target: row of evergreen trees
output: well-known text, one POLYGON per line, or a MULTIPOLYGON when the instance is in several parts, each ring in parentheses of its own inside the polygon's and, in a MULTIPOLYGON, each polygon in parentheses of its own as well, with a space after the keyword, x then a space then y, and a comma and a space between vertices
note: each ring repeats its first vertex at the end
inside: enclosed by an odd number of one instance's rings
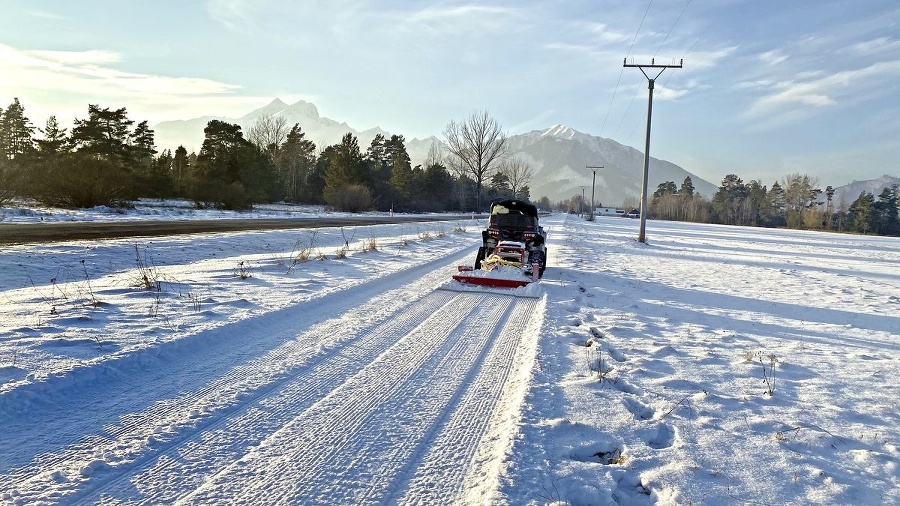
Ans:
MULTIPOLYGON (((136 124, 128 118, 126 108, 111 109, 89 104, 87 119, 76 119, 69 133, 51 116, 42 130, 32 126, 17 98, 5 110, 0 107, 0 204, 16 196, 33 198, 49 205, 79 208, 101 205, 124 206, 140 197, 186 198, 203 208, 248 209, 254 204, 281 201, 296 203, 329 204, 336 209, 356 212, 370 209, 408 211, 474 210, 478 191, 477 183, 462 171, 449 172, 439 152, 433 150, 423 166, 412 167, 403 136, 377 136, 363 154, 354 135, 346 134, 339 143, 318 150, 296 123, 290 129, 280 117, 263 117, 251 128, 247 138, 239 125, 212 119, 204 130, 205 138, 199 153, 188 153, 183 146, 157 154, 153 133, 145 120, 136 124)), ((833 202, 834 188, 827 186, 823 203, 819 198, 823 192, 809 176, 793 174, 768 188, 759 181, 744 182, 737 175, 729 174, 710 201, 697 194, 689 176, 679 187, 673 182, 662 182, 654 192, 648 213, 650 218, 740 225, 834 230, 900 236, 899 187, 885 188, 878 197, 864 192, 849 207, 833 202)), ((529 199, 528 178, 509 177, 518 172, 499 170, 488 179, 485 201, 510 197, 529 199)), ((537 202, 540 208, 550 208, 550 201, 544 196, 537 202)))
MULTIPOLYGON (((22 106, 17 98, 5 110, 0 107, 0 204, 14 197, 32 198, 49 205, 82 208, 100 205, 127 206, 139 197, 191 199, 199 208, 249 209, 255 203, 283 202, 332 205, 335 209, 355 212, 364 210, 431 211, 469 210, 475 207, 475 182, 463 173, 450 174, 437 150, 430 154, 424 166, 411 166, 403 135, 377 136, 363 153, 356 137, 348 133, 339 143, 318 150, 297 124, 289 128, 280 117, 262 117, 246 136, 239 125, 212 119, 204 130, 204 141, 199 153, 188 153, 184 146, 158 153, 154 144, 154 133, 145 120, 136 124, 128 118, 126 108, 111 109, 89 104, 87 119, 76 119, 71 131, 61 127, 55 117, 50 117, 42 130, 33 127, 22 106)), ((513 191, 506 176, 499 174, 492 179, 486 195, 490 198, 513 197, 528 198, 528 186, 513 191)))
POLYGON ((653 194, 647 216, 658 219, 729 224, 736 225, 843 231, 884 235, 900 235, 900 218, 897 213, 900 202, 900 188, 896 185, 884 189, 876 198, 872 193, 864 192, 848 206, 834 202, 835 189, 828 185, 824 191, 825 199, 821 200, 822 190, 816 187, 818 183, 807 175, 792 174, 768 188, 756 179, 745 184, 738 175, 730 174, 725 177, 712 199, 708 200, 695 193, 691 179, 687 177, 679 188, 674 182, 666 182, 659 185, 653 194))

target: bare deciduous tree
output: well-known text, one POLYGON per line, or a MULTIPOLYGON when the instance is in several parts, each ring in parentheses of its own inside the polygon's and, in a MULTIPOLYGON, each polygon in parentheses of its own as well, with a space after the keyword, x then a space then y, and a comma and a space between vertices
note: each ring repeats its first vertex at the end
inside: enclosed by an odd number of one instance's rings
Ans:
POLYGON ((271 160, 275 160, 279 150, 284 143, 290 130, 287 126, 287 120, 282 116, 262 115, 251 127, 248 136, 249 140, 270 156, 271 160))
POLYGON ((481 192, 484 180, 490 176, 492 171, 508 150, 507 138, 498 122, 485 111, 480 111, 471 114, 468 118, 461 122, 451 121, 445 129, 444 133, 447 149, 457 163, 451 162, 450 166, 456 166, 467 174, 471 175, 476 185, 476 204, 477 210, 481 211, 481 192))
POLYGON ((521 192, 530 182, 533 175, 533 172, 528 163, 521 158, 516 157, 503 161, 500 166, 499 172, 503 174, 507 177, 510 187, 514 195, 519 196, 521 192))
POLYGON ((434 142, 429 148, 428 153, 426 157, 424 166, 427 168, 435 165, 444 166, 444 154, 442 146, 439 142, 434 142))

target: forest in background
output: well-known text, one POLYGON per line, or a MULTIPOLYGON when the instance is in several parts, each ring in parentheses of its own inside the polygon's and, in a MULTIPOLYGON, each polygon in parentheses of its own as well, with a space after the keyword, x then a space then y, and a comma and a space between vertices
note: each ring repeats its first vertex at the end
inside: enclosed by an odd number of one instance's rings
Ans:
MULTIPOLYGON (((326 205, 335 210, 354 212, 369 211, 430 212, 483 210, 487 202, 501 198, 531 199, 529 184, 533 172, 522 160, 509 156, 502 128, 485 110, 449 123, 444 133, 444 150, 432 149, 423 165, 412 166, 403 135, 377 136, 363 152, 354 134, 345 134, 340 143, 320 148, 307 138, 298 124, 289 126, 281 116, 262 116, 245 135, 240 126, 215 119, 207 122, 200 153, 188 153, 184 147, 158 152, 148 122, 130 120, 125 108, 113 109, 89 104, 86 119, 76 119, 71 129, 62 128, 52 115, 42 129, 34 127, 17 98, 6 109, 0 108, 0 206, 14 198, 32 199, 46 205, 81 209, 97 206, 127 207, 138 198, 182 198, 192 201, 196 207, 247 210, 255 204, 277 202, 326 205)), ((834 187, 818 188, 818 182, 808 175, 792 174, 768 187, 756 179, 745 183, 738 175, 728 174, 711 200, 695 193, 690 176, 679 185, 672 181, 660 182, 649 201, 648 217, 655 219, 770 227, 785 227, 900 236, 900 190, 896 184, 876 195, 865 191, 848 206, 834 204, 834 187)), ((579 194, 565 201, 553 203, 545 196, 534 200, 540 208, 567 211, 586 207, 579 194)), ((626 199, 625 207, 639 207, 636 199, 626 199)))

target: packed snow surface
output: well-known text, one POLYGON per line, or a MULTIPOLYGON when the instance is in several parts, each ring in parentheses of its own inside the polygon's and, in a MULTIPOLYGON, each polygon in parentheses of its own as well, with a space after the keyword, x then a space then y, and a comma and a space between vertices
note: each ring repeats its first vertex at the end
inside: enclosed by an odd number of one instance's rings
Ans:
MULTIPOLYGON (((638 221, 612 217, 586 222, 570 214, 542 218, 549 233, 547 271, 528 291, 445 290, 457 266, 473 262, 483 223, 475 221, 210 234, 4 247, 0 254, 0 500, 9 504, 722 504, 899 504, 900 496, 900 242, 895 238, 648 221, 646 245, 635 241, 638 221)), ((83 219, 104 219, 84 211, 83 219)))

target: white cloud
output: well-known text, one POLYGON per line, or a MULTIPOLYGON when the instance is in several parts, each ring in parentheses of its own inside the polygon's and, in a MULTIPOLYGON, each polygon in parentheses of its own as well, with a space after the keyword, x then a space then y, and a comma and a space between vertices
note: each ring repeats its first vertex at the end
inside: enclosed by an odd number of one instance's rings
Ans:
POLYGON ((64 19, 62 16, 45 11, 32 9, 25 12, 30 16, 44 19, 48 19, 57 20, 64 19))
POLYGON ((22 51, 23 55, 32 57, 36 61, 63 65, 84 66, 101 65, 119 62, 121 59, 119 54, 115 52, 102 50, 70 51, 31 50, 33 51, 22 51))
POLYGON ((863 68, 830 73, 816 72, 806 74, 807 81, 798 80, 779 82, 770 87, 772 92, 756 100, 744 114, 746 118, 789 116, 792 120, 803 117, 803 113, 815 109, 837 105, 842 101, 859 100, 873 95, 867 91, 879 82, 886 82, 893 76, 900 76, 900 60, 885 62, 879 62, 863 68))
POLYGON ((20 98, 28 111, 38 110, 38 115, 32 118, 35 123, 40 124, 39 116, 55 115, 65 117, 83 114, 89 102, 111 106, 117 104, 126 105, 130 111, 139 111, 144 119, 155 121, 166 119, 179 119, 173 114, 187 114, 191 117, 205 115, 213 111, 223 115, 229 112, 245 111, 248 103, 257 104, 271 98, 237 96, 240 86, 197 77, 174 77, 121 71, 108 66, 121 60, 117 53, 101 50, 65 51, 22 50, 0 43, 0 74, 5 77, 0 83, 0 96, 20 98), (165 111, 168 117, 160 117, 161 111, 165 111))
POLYGON ((856 53, 862 55, 876 55, 900 50, 900 40, 893 39, 886 37, 881 37, 875 39, 862 42, 853 45, 852 50, 856 53))
POLYGON ((608 43, 620 43, 629 41, 629 36, 622 32, 611 30, 607 24, 603 23, 587 23, 586 30, 591 34, 597 36, 601 42, 608 43))
POLYGON ((227 28, 232 31, 240 33, 248 33, 254 29, 255 25, 254 19, 256 14, 266 1, 264 0, 207 0, 206 9, 210 17, 222 24, 227 28))
POLYGON ((758 59, 767 64, 772 65, 776 65, 781 63, 787 60, 788 56, 784 54, 777 50, 773 50, 771 51, 765 52, 758 55, 758 59))
POLYGON ((429 28, 432 32, 442 34, 451 33, 494 31, 501 32, 512 29, 521 17, 518 11, 511 8, 469 4, 449 7, 439 6, 430 6, 412 13, 406 17, 408 25, 429 28))

